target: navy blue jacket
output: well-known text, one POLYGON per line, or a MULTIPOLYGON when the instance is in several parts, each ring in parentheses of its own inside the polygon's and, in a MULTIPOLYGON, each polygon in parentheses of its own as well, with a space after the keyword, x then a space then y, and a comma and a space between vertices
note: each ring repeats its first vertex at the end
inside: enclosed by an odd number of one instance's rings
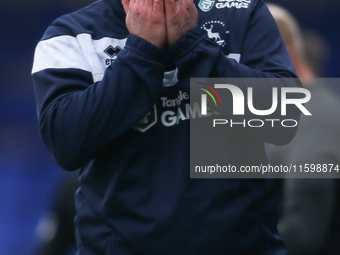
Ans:
MULTIPOLYGON (((198 24, 172 46, 161 49, 134 35, 130 35, 125 24, 125 13, 119 0, 100 0, 76 12, 63 16, 52 23, 37 46, 33 68, 33 75, 41 136, 54 159, 63 169, 72 170, 80 168, 81 187, 76 194, 77 216, 75 221, 79 255, 103 254, 136 255, 140 254, 157 255, 182 255, 285 254, 285 247, 276 229, 277 219, 277 210, 272 181, 263 179, 189 179, 189 120, 192 113, 189 108, 189 77, 297 77, 274 21, 262 0, 205 0, 197 1, 199 16, 198 24)), ((267 162, 262 142, 281 144, 289 142, 294 135, 295 129, 281 130, 281 134, 265 131, 260 128, 254 133, 241 132, 229 142, 231 147, 245 148, 243 155, 233 155, 235 149, 225 156, 235 163, 249 164, 267 162)), ((285 86, 278 81, 263 87, 255 100, 271 103, 271 86, 285 86)))

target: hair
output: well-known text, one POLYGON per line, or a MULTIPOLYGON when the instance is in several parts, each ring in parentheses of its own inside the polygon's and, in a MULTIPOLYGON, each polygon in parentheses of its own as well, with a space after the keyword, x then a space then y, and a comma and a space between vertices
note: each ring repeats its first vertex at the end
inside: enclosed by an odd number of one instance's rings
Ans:
POLYGON ((302 34, 297 21, 293 15, 284 8, 274 4, 267 4, 268 7, 277 24, 284 42, 287 48, 291 48, 296 51, 296 53, 300 54, 304 56, 303 51, 304 53, 304 43, 302 38, 302 34))
POLYGON ((316 75, 319 76, 321 73, 326 61, 328 54, 328 46, 327 44, 321 35, 314 31, 301 31, 298 23, 295 17, 287 10, 279 5, 268 3, 267 5, 269 10, 274 18, 277 24, 282 37, 285 44, 287 48, 293 51, 304 64, 306 66, 316 75))
POLYGON ((304 30, 302 32, 305 43, 305 58, 309 64, 310 67, 314 73, 318 76, 320 76, 327 63, 329 59, 329 46, 325 39, 318 33, 316 31, 310 30, 304 30))

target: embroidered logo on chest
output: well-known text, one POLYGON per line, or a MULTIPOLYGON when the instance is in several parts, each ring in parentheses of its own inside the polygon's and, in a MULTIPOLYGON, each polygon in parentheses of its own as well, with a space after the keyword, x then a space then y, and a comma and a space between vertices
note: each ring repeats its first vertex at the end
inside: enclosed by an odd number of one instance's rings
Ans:
POLYGON ((198 6, 202 11, 207 12, 211 10, 215 3, 215 0, 200 0, 199 4, 198 5, 198 6))
POLYGON ((211 39, 215 41, 215 42, 223 47, 225 47, 226 44, 225 37, 228 33, 229 35, 229 31, 227 31, 225 27, 226 25, 224 22, 220 21, 206 21, 201 27, 201 29, 205 30, 207 32, 207 36, 211 39))
POLYGON ((228 8, 245 9, 247 9, 248 8, 250 3, 251 3, 251 0, 218 0, 218 4, 217 2, 216 5, 215 5, 217 9, 228 8))
POLYGON ((123 49, 119 46, 117 46, 113 47, 112 45, 110 45, 104 50, 104 54, 105 52, 110 58, 111 59, 106 59, 105 62, 106 65, 110 65, 117 57, 118 53, 123 49))

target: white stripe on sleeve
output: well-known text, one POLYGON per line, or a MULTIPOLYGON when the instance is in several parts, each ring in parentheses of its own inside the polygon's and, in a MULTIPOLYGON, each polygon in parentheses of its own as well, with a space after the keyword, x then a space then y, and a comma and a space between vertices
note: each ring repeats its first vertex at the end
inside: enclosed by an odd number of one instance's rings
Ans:
POLYGON ((91 72, 91 68, 87 62, 77 39, 74 37, 66 35, 63 35, 39 42, 36 48, 33 65, 32 74, 47 69, 52 68, 61 69, 74 68, 83 70, 91 72))

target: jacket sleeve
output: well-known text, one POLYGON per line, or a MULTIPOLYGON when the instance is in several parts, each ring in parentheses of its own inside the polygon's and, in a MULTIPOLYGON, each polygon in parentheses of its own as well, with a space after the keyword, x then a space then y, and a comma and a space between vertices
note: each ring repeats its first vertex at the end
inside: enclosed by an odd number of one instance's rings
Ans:
MULTIPOLYGON (((192 29, 172 46, 172 50, 176 59, 176 64, 182 72, 178 73, 181 79, 187 79, 186 84, 190 84, 190 78, 199 78, 203 77, 214 78, 265 78, 263 82, 257 82, 253 87, 254 91, 253 100, 258 109, 268 109, 272 102, 272 88, 277 87, 279 92, 281 87, 301 87, 301 83, 297 78, 294 67, 291 61, 276 24, 267 7, 260 1, 254 1, 254 5, 242 46, 241 59, 239 63, 235 60, 226 57, 218 44, 208 38, 202 30, 197 26, 192 29)), ((274 128, 269 127, 257 128, 249 128, 245 130, 265 142, 281 145, 288 143, 294 136, 296 132, 296 128, 284 128, 279 126, 274 128)), ((291 119, 298 120, 300 113, 296 107, 290 107, 284 119, 291 119)), ((236 84, 242 91, 244 95, 247 95, 248 82, 236 84)), ((270 119, 282 119, 279 107, 270 117, 270 119)), ((264 119, 264 117, 250 115, 248 110, 242 118, 249 119, 256 117, 256 119, 264 119)), ((233 116, 229 108, 224 114, 232 118, 238 120, 240 116, 233 116)), ((299 97, 297 93, 290 96, 299 97)), ((187 86, 186 90, 190 90, 187 86)))
POLYGON ((67 170, 74 170, 83 166, 91 160, 110 142, 140 120, 150 109, 160 96, 164 71, 164 67, 162 63, 163 55, 163 50, 136 36, 129 34, 124 50, 120 51, 116 60, 107 68, 101 80, 94 83, 93 75, 86 67, 86 60, 82 54, 83 50, 76 42, 76 37, 71 37, 65 50, 65 44, 41 41, 36 48, 35 58, 32 72, 36 96, 40 133, 54 160, 63 168, 67 170), (51 62, 50 58, 54 62, 59 62, 52 67, 44 68, 44 61, 51 62))

